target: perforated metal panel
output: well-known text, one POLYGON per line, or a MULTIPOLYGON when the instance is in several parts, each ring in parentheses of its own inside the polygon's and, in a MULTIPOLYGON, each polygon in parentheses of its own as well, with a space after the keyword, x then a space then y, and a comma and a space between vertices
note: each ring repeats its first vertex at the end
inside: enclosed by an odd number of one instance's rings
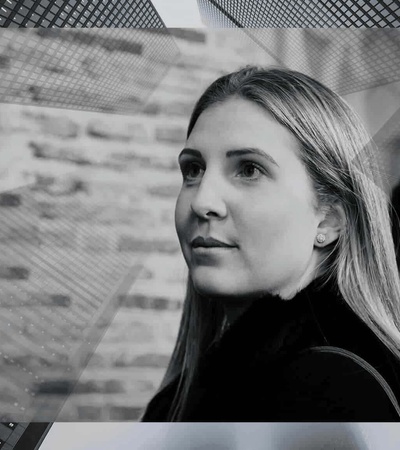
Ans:
POLYGON ((179 53, 173 38, 163 29, 148 31, 136 29, 25 29, 0 29, 0 102, 9 103, 23 103, 82 110, 130 113, 137 111, 153 91, 179 53))
POLYGON ((348 29, 344 30, 330 29, 247 29, 243 31, 268 52, 282 65, 306 73, 322 82, 332 89, 343 95, 400 80, 400 30, 392 29, 366 29, 362 30, 348 29))
POLYGON ((0 421, 10 420, 19 422, 56 420, 57 414, 80 375, 81 365, 76 363, 77 359, 85 358, 94 351, 105 330, 104 325, 110 322, 118 305, 118 296, 127 292, 141 268, 136 257, 123 252, 113 252, 104 245, 104 252, 91 251, 89 241, 86 249, 79 247, 79 241, 87 240, 89 236, 103 242, 112 234, 112 225, 106 225, 99 231, 97 219, 89 220, 94 206, 87 203, 84 207, 77 201, 67 201, 58 205, 59 220, 49 226, 42 220, 40 203, 46 201, 47 194, 40 195, 32 189, 24 188, 0 194, 0 266, 2 273, 0 288, 1 322, 0 333, 1 342, 0 355, 2 366, 0 377, 0 421), (58 368, 50 382, 46 377, 47 370, 58 368), (51 402, 46 395, 50 393, 54 397, 51 402))
POLYGON ((400 4, 399 0, 387 0, 383 1, 373 0, 369 1, 363 0, 251 0, 198 0, 199 7, 204 20, 211 26, 236 26, 250 28, 266 27, 271 28, 291 28, 300 27, 304 28, 369 27, 391 27, 400 28, 400 4))
POLYGON ((150 0, 23 0, 0 0, 0 27, 71 27, 75 28, 86 27, 122 27, 145 28, 155 28, 166 27, 150 0))

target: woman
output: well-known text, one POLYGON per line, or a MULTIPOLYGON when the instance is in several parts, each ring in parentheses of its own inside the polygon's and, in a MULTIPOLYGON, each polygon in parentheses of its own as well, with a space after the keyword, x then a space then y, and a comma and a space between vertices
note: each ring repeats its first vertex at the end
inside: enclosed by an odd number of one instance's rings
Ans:
POLYGON ((318 82, 302 74, 288 70, 248 67, 220 78, 211 84, 196 104, 189 123, 186 146, 178 158, 184 181, 176 206, 176 228, 189 273, 183 316, 175 349, 161 387, 144 414, 143 421, 393 421, 399 420, 400 377, 397 365, 400 357, 399 310, 400 286, 397 272, 386 197, 379 187, 369 138, 355 115, 341 98, 318 82))

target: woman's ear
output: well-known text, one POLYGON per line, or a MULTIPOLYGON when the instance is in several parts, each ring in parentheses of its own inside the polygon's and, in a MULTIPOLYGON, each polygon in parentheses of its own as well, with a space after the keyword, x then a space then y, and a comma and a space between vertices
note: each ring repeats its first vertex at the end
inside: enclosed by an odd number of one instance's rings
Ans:
POLYGON ((336 241, 339 237, 340 233, 344 231, 346 222, 346 217, 344 209, 340 202, 335 202, 323 208, 324 212, 323 217, 318 226, 315 241, 315 245, 319 247, 324 247, 336 241))

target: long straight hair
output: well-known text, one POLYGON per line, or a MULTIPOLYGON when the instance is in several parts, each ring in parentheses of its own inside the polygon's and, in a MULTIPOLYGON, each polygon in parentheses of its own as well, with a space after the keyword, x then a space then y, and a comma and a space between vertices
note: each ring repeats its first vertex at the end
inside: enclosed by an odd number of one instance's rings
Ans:
MULTIPOLYGON (((319 82, 301 73, 284 69, 248 67, 221 77, 208 87, 195 106, 188 127, 188 138, 199 117, 206 109, 233 97, 244 99, 256 103, 270 114, 296 137, 300 147, 300 157, 313 183, 319 204, 328 205, 339 201, 345 210, 346 225, 335 244, 328 249, 325 279, 334 279, 344 299, 356 314, 396 356, 400 358, 399 306, 400 286, 390 225, 388 199, 382 188, 379 169, 376 163, 376 150, 360 120, 343 99, 319 82)), ((220 334, 224 317, 220 302, 205 297, 196 292, 189 274, 186 295, 180 327, 174 351, 160 389, 179 377, 178 388, 167 419, 173 421, 180 420, 201 355, 220 334)))

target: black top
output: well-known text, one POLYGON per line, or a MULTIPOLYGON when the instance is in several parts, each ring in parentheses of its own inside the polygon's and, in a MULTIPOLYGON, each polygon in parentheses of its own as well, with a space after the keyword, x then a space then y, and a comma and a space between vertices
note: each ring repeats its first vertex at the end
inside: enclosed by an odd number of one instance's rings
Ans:
MULTIPOLYGON (((395 405, 400 398, 400 366, 397 360, 368 327, 347 306, 335 285, 329 284, 322 287, 317 279, 290 300, 282 300, 279 296, 266 295, 254 302, 251 306, 225 333, 219 342, 214 344, 202 359, 184 411, 182 421, 232 421, 236 422, 255 421, 277 421, 282 422, 297 421, 399 421, 400 417, 395 405)), ((169 408, 177 387, 177 379, 152 398, 142 421, 166 421, 169 408)))

